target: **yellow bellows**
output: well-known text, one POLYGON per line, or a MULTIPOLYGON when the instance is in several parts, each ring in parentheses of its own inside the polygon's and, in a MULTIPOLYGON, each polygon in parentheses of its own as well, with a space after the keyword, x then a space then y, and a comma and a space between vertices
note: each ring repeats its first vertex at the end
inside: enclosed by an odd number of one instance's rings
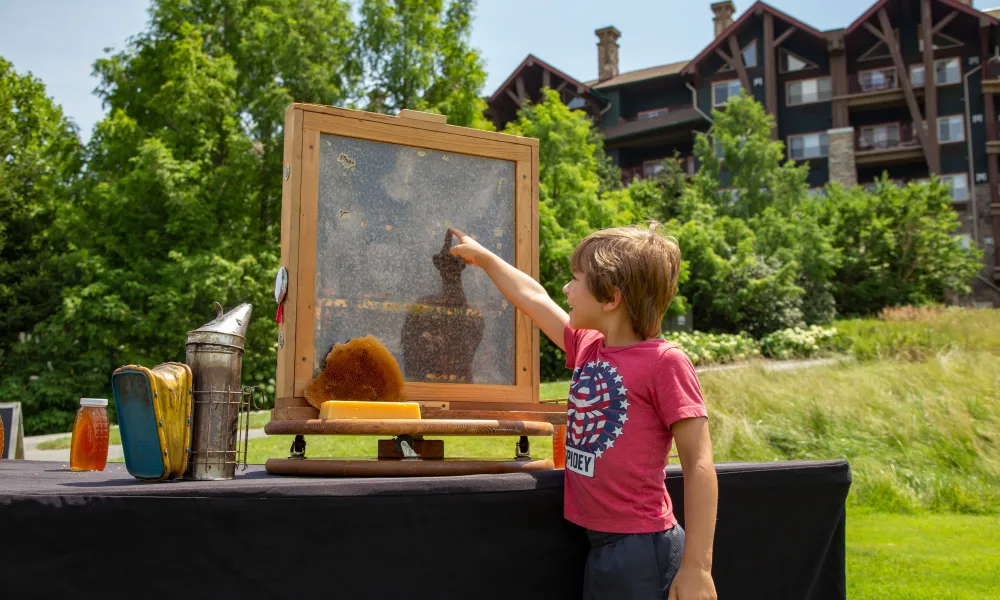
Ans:
POLYGON ((329 420, 338 419, 421 419, 419 403, 411 402, 379 402, 357 401, 327 401, 322 403, 320 411, 320 419, 329 420))

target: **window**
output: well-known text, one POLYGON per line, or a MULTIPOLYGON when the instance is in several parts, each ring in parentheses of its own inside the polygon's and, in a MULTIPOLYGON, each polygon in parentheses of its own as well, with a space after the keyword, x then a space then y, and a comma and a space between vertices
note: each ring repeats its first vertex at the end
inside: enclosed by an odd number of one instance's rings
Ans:
POLYGON ((781 49, 779 56, 780 68, 781 72, 786 73, 795 72, 812 68, 817 68, 816 64, 784 49, 781 49))
MULTIPOLYGON (((757 60, 756 41, 755 39, 742 49, 741 54, 742 60, 745 67, 750 68, 758 66, 757 60)), ((728 63, 724 63, 718 70, 719 73, 726 72, 735 70, 728 63)))
MULTIPOLYGON (((960 83, 961 77, 960 59, 956 58, 954 59, 946 59, 935 61, 935 81, 937 85, 947 85, 960 83)), ((925 83, 924 65, 917 64, 910 67, 911 82, 914 87, 922 87, 925 83)))
POLYGON ((960 115, 940 117, 938 120, 938 138, 940 143, 959 142, 964 141, 964 117, 960 115))
POLYGON ((951 175, 941 175, 940 179, 942 183, 950 188, 952 198, 956 202, 965 202, 969 200, 968 179, 967 174, 953 174, 951 175))
MULTIPOLYGON (((955 48, 964 45, 959 41, 952 37, 942 33, 938 33, 934 35, 933 48, 935 50, 955 48)), ((922 53, 924 45, 922 34, 918 39, 918 51, 922 53)))
POLYGON ((712 89, 713 99, 713 106, 718 107, 726 104, 731 98, 739 96, 741 88, 740 80, 731 80, 729 81, 715 82, 712 89))
POLYGON ((937 85, 943 85, 959 83, 961 78, 961 72, 960 61, 958 58, 935 61, 935 80, 937 85))
POLYGON ((964 249, 969 249, 972 244, 972 238, 970 234, 965 233, 954 236, 959 245, 964 249))
POLYGON ((885 68, 861 71, 857 74, 861 92, 869 92, 880 91, 898 88, 895 68, 885 68))
POLYGON ((896 147, 900 145, 901 138, 900 133, 900 125, 896 123, 882 125, 861 127, 860 131, 860 135, 858 143, 858 149, 862 151, 883 149, 896 147))
POLYGON ((657 160, 644 161, 643 165, 643 176, 647 178, 654 177, 664 169, 663 160, 661 159, 657 160))
POLYGON ((753 41, 742 50, 742 58, 743 62, 746 67, 757 67, 757 60, 756 41, 753 41))
MULTIPOLYGON (((879 40, 863 54, 859 57, 858 61, 865 61, 888 58, 891 58, 891 53, 889 48, 885 43, 879 40)), ((899 34, 898 30, 894 30, 894 36, 898 42, 899 38, 899 34)))
POLYGON ((829 142, 827 133, 814 133, 808 134, 789 136, 788 140, 789 154, 790 158, 794 160, 802 160, 816 158, 820 158, 828 156, 829 142))
POLYGON ((668 113, 669 109, 664 107, 656 109, 641 111, 637 113, 636 119, 639 120, 651 119, 659 117, 668 113))
POLYGON ((832 90, 831 79, 827 77, 822 78, 812 79, 790 82, 786 85, 787 91, 787 104, 791 106, 818 102, 829 101, 832 97, 832 90))

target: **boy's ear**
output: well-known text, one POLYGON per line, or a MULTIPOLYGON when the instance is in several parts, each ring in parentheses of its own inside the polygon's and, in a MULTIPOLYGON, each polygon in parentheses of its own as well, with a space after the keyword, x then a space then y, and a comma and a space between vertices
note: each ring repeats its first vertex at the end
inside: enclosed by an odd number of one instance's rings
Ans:
POLYGON ((620 306, 622 299, 622 294, 621 290, 617 287, 612 287, 612 298, 608 302, 604 303, 604 312, 610 312, 614 310, 620 306))

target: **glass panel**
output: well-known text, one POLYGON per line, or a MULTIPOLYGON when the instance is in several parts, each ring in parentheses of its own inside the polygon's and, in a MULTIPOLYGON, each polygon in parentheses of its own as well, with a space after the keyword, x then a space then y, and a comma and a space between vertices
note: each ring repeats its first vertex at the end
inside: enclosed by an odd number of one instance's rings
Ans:
POLYGON ((911 84, 915 87, 922 87, 924 84, 924 70, 923 66, 915 66, 911 68, 911 84))
POLYGON ((506 261, 514 264, 514 162, 323 134, 320 147, 313 372, 318 372, 333 344, 370 334, 386 345, 399 362, 407 381, 448 382, 513 385, 515 381, 515 311, 480 269, 469 268, 445 249, 448 227, 453 225, 471 234, 506 261))
POLYGON ((745 48, 742 53, 743 62, 746 67, 755 67, 757 63, 756 42, 754 41, 745 48))
POLYGON ((950 59, 952 60, 939 61, 935 63, 936 77, 936 84, 942 84, 957 83, 960 79, 960 68, 958 59, 950 59))
POLYGON ((939 121, 939 141, 944 142, 954 142, 964 140, 964 119, 960 116, 953 116, 951 117, 942 117, 939 121))
POLYGON ((806 69, 810 64, 787 52, 783 54, 786 62, 785 70, 789 72, 793 72, 806 69))

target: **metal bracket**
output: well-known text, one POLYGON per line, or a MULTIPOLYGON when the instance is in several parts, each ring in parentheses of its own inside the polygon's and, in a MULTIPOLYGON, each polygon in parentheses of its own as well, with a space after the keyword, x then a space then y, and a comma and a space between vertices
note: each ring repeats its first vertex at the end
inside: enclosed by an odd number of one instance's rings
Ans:
POLYGON ((297 459, 305 459, 306 443, 303 435, 296 435, 290 449, 290 458, 297 459))
POLYGON ((530 446, 528 436, 521 436, 515 447, 515 460, 521 460, 530 459, 530 446))
POLYGON ((413 448, 414 439, 410 436, 405 434, 394 438, 393 440, 396 450, 403 454, 403 460, 418 460, 422 457, 413 448))

